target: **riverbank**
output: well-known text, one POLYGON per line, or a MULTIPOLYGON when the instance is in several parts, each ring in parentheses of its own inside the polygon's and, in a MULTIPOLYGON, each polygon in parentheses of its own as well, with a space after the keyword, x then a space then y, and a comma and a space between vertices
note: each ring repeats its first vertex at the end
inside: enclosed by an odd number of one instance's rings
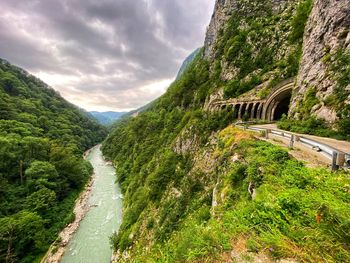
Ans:
MULTIPOLYGON (((76 200, 73 212, 74 212, 75 218, 73 222, 69 224, 60 232, 58 237, 54 243, 50 247, 48 251, 44 257, 41 261, 41 263, 59 263, 64 254, 66 247, 79 227, 81 221, 89 210, 90 206, 88 202, 96 176, 94 171, 84 189, 76 200)), ((83 156, 85 160, 90 153, 92 149, 100 146, 96 146, 86 151, 85 151, 83 156)))

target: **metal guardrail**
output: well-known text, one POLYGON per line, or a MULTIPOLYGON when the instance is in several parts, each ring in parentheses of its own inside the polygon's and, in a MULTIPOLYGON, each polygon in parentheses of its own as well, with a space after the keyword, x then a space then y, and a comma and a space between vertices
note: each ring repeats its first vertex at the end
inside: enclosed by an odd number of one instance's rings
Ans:
POLYGON ((308 147, 322 154, 329 159, 330 159, 331 163, 332 170, 336 170, 340 167, 345 167, 350 168, 350 154, 339 150, 333 147, 317 141, 306 137, 289 132, 279 130, 262 128, 246 126, 241 126, 245 123, 239 123, 240 125, 236 124, 237 127, 254 131, 261 132, 265 133, 265 137, 268 138, 269 133, 278 136, 289 139, 291 144, 289 144, 290 148, 293 148, 295 142, 299 142, 308 147))

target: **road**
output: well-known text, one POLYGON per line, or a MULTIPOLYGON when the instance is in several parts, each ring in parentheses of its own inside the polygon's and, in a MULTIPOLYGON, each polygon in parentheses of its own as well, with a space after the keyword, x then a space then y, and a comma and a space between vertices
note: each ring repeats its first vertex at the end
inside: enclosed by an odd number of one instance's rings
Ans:
MULTIPOLYGON (((319 142, 337 149, 346 153, 350 153, 350 142, 346 141, 338 140, 330 138, 323 137, 311 135, 294 133, 293 131, 294 134, 299 135, 303 137, 312 139, 319 142)), ((252 125, 253 127, 269 129, 273 129, 283 131, 283 130, 278 129, 276 124, 263 124, 261 125, 252 125)))
MULTIPOLYGON (((293 157, 306 163, 306 165, 313 167, 318 167, 320 166, 325 167, 329 167, 331 162, 330 160, 330 156, 323 152, 318 152, 308 145, 295 141, 293 149, 289 150, 289 152, 293 157)), ((292 134, 298 135, 304 138, 313 140, 325 145, 332 147, 338 151, 341 151, 346 153, 350 153, 350 142, 337 140, 329 138, 321 137, 317 136, 294 133, 292 134)), ((285 137, 279 136, 270 132, 267 141, 279 145, 283 147, 288 147, 290 143, 290 139, 285 137)), ((277 128, 276 124, 262 124, 260 125, 251 125, 248 127, 252 128, 267 129, 276 130, 282 132, 291 133, 277 128)), ((260 139, 266 140, 264 137, 260 139)))

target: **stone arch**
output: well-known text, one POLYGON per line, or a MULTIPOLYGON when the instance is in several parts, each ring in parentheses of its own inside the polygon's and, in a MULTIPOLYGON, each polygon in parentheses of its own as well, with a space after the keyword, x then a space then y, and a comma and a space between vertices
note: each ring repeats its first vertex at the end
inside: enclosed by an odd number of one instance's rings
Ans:
POLYGON ((290 101, 291 99, 294 83, 290 83, 277 89, 273 92, 270 94, 265 103, 263 109, 262 118, 268 121, 272 121, 277 120, 281 118, 282 114, 288 114, 290 101))

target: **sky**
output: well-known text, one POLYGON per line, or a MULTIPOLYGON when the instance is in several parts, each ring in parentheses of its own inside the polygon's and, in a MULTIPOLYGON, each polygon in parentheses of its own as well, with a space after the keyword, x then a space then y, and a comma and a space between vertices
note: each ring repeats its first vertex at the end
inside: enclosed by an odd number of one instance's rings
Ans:
POLYGON ((69 101, 87 110, 106 111, 104 110, 127 111, 144 105, 163 94, 174 79, 184 59, 194 50, 203 45, 206 28, 209 24, 215 0, 0 0, 0 57, 28 71, 50 85, 69 101))

